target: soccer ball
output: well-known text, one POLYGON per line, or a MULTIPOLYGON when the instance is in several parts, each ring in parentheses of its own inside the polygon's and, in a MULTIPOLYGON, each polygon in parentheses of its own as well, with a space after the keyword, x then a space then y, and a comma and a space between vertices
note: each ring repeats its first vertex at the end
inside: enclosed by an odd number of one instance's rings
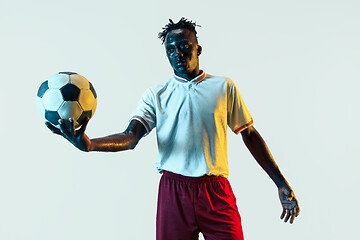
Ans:
POLYGON ((59 128, 59 120, 73 118, 75 121, 75 128, 79 127, 84 118, 88 117, 91 118, 95 111, 97 104, 97 96, 95 90, 90 82, 84 77, 79 74, 72 72, 60 72, 51 76, 41 84, 37 93, 37 98, 36 103, 40 116, 47 122, 49 122, 56 127, 59 128))

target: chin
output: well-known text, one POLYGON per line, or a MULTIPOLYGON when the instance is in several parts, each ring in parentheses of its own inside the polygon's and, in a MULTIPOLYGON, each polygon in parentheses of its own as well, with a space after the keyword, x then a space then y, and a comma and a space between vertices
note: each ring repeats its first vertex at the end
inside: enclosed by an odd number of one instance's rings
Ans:
POLYGON ((178 70, 174 72, 177 74, 191 74, 191 72, 186 70, 181 71, 180 69, 180 71, 178 70))
POLYGON ((174 71, 178 73, 183 73, 181 74, 189 73, 189 70, 185 67, 176 67, 178 68, 174 68, 174 71))

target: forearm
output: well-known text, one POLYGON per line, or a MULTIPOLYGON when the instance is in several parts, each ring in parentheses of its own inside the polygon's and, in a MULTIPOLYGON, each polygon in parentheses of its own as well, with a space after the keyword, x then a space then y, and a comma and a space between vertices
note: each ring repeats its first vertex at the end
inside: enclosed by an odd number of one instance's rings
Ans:
POLYGON ((95 138, 90 140, 90 143, 91 142, 89 151, 95 151, 114 152, 121 151, 125 150, 134 149, 137 144, 139 140, 138 139, 134 134, 127 132, 122 132, 124 133, 120 133, 100 138, 95 138))
POLYGON ((258 163, 265 171, 274 182, 278 188, 282 187, 286 187, 290 188, 290 187, 286 180, 283 176, 273 158, 265 142, 253 126, 250 130, 243 130, 249 132, 242 134, 244 142, 247 147, 255 159, 258 163))

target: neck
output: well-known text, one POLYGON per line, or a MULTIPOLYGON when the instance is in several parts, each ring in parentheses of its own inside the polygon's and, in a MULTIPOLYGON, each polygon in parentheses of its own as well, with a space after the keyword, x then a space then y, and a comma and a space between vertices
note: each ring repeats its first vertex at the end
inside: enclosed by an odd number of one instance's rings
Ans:
POLYGON ((195 69, 193 72, 189 73, 180 73, 174 72, 175 74, 176 75, 187 80, 188 81, 192 80, 193 79, 199 75, 200 73, 200 72, 199 68, 195 69))

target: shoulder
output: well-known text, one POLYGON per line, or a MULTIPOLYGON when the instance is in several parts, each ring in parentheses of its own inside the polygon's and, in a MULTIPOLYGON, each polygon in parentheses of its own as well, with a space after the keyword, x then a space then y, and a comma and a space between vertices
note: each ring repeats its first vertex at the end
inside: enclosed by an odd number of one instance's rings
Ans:
POLYGON ((206 76, 204 80, 210 84, 222 85, 222 86, 227 88, 231 88, 235 87, 235 83, 234 82, 230 77, 222 76, 217 76, 209 74, 206 74, 206 76))
POLYGON ((205 76, 204 80, 209 81, 216 82, 229 83, 233 83, 233 81, 230 77, 224 76, 218 76, 210 74, 206 74, 206 78, 205 76))
POLYGON ((143 95, 143 97, 153 97, 157 95, 160 92, 164 91, 164 89, 166 89, 170 83, 171 78, 169 79, 164 81, 150 87, 146 89, 143 95))
POLYGON ((172 78, 170 78, 157 84, 152 86, 153 87, 148 88, 147 91, 150 91, 156 94, 157 93, 162 91, 168 87, 168 86, 172 84, 171 83, 172 78))

